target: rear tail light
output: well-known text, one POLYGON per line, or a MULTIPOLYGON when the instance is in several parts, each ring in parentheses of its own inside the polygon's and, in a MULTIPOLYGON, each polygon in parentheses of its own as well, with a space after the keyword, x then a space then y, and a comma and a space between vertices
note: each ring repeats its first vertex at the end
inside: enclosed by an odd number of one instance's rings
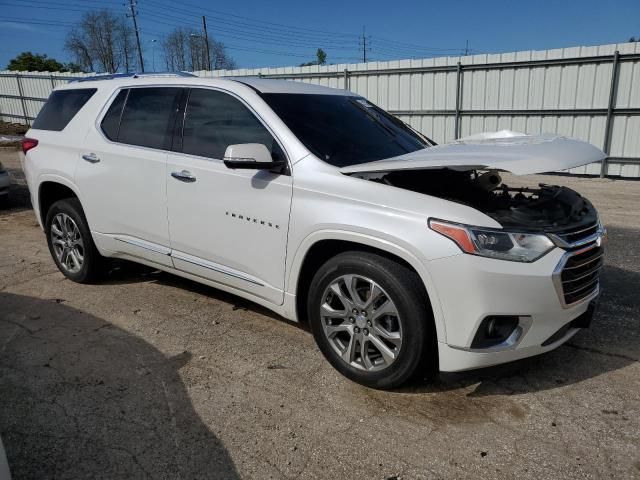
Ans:
POLYGON ((25 155, 29 150, 30 150, 34 148, 38 145, 38 140, 36 139, 28 138, 24 138, 22 141, 22 150, 25 155))

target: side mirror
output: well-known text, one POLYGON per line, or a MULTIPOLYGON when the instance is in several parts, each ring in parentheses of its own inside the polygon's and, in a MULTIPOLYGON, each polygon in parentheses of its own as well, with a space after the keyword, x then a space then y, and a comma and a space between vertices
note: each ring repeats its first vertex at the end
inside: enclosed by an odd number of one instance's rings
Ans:
POLYGON ((264 144, 252 143, 229 145, 226 150, 224 156, 224 163, 228 168, 235 169, 272 169, 281 167, 286 163, 282 160, 273 161, 271 154, 264 144))

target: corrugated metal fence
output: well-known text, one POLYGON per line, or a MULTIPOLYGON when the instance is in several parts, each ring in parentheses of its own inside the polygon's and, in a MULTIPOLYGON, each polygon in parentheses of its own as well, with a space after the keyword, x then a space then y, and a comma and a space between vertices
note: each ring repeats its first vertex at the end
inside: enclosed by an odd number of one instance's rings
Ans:
MULTIPOLYGON (((531 133, 551 132, 586 140, 604 149, 609 155, 608 162, 573 169, 571 173, 619 175, 627 177, 640 177, 640 43, 623 43, 610 45, 457 57, 304 67, 288 67, 194 72, 201 76, 259 76, 290 79, 352 90, 398 116, 418 130, 440 143, 475 133, 505 129, 531 133)), ((13 120, 33 119, 53 85, 71 78, 67 75, 0 72, 0 119, 13 120)))

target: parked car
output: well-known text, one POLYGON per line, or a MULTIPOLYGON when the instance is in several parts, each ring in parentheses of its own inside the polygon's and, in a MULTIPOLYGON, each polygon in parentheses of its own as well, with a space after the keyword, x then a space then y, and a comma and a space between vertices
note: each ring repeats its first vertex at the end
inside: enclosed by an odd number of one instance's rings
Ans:
POLYGON ((178 75, 134 75, 74 82, 55 89, 24 139, 24 168, 37 218, 44 229, 52 256, 63 275, 77 282, 93 282, 104 271, 105 257, 126 259, 179 275, 249 299, 295 321, 309 321, 319 349, 336 369, 355 382, 378 388, 395 388, 415 374, 472 369, 520 359, 553 350, 590 323, 599 288, 604 229, 591 202, 566 187, 543 185, 535 189, 503 185, 498 170, 524 174, 569 168, 603 159, 605 154, 588 143, 556 136, 480 136, 440 146, 355 93, 297 82, 251 78, 212 79, 178 75))
POLYGON ((2 440, 0 437, 0 480, 11 480, 11 476, 6 456, 2 442, 2 440))
POLYGON ((8 171, 5 168, 1 161, 0 164, 0 202, 7 199, 9 194, 10 183, 10 179, 8 171))

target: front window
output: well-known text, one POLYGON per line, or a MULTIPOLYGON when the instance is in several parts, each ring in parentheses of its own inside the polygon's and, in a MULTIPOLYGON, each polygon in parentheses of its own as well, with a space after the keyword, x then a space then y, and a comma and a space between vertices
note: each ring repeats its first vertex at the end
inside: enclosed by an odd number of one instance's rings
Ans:
POLYGON ((334 166, 341 167, 354 165, 398 156, 431 146, 433 142, 412 129, 400 120, 360 97, 341 95, 303 94, 279 94, 262 94, 262 97, 304 145, 319 158, 334 166))
POLYGON ((264 144, 271 153, 273 159, 285 159, 284 154, 272 135, 248 108, 237 99, 225 93, 207 89, 192 89, 189 97, 184 120, 182 152, 189 154, 216 159, 223 159, 227 147, 234 144, 255 143, 264 144))

